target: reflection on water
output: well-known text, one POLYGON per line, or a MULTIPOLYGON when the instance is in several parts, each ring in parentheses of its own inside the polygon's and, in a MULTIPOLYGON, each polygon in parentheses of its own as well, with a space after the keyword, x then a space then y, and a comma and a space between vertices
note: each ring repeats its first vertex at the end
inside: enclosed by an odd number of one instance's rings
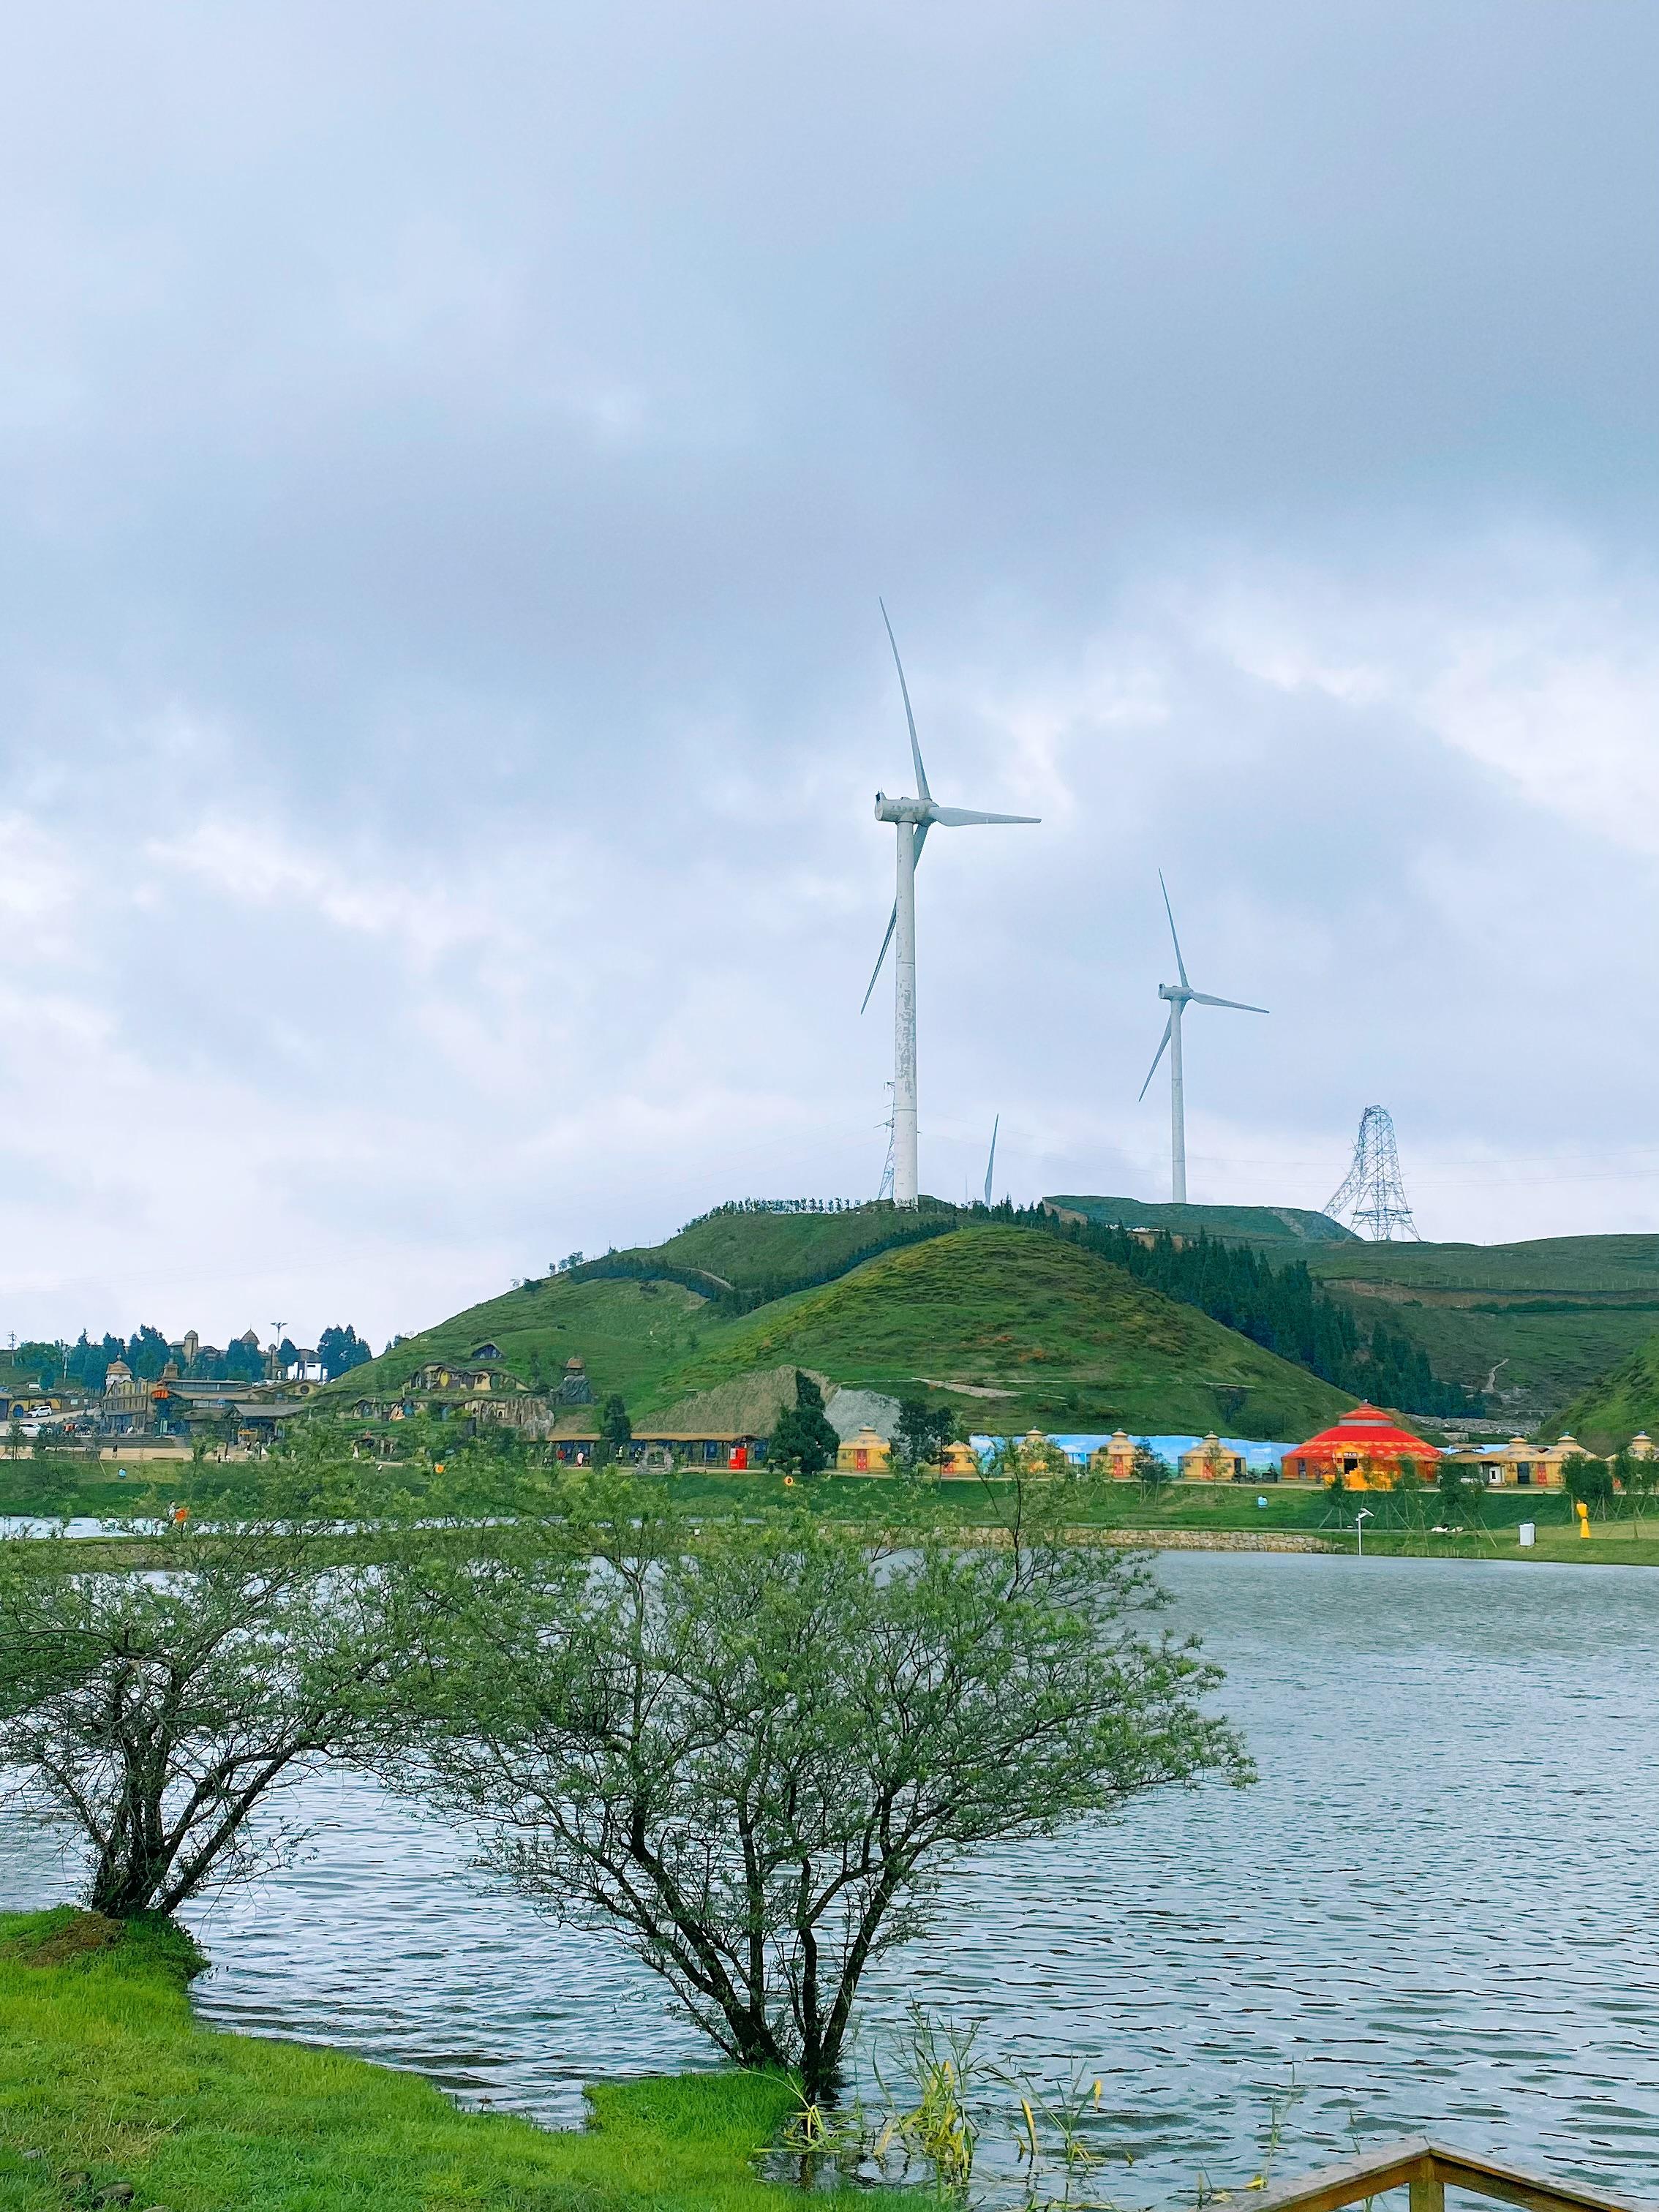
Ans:
MULTIPOLYGON (((1293 2074, 1308 2094, 1294 2115, 1280 2172, 1388 2135, 1439 2128, 1602 2183, 1649 2194, 1659 2129, 1659 1926, 1645 1899, 1659 1782, 1648 1694, 1659 1577, 1642 1570, 1190 1553, 1162 1561, 1182 1625, 1198 1627, 1230 1676, 1221 1701, 1245 1728, 1262 1773, 1258 1789, 1175 1795, 1136 1806, 1121 1822, 992 1854, 953 1875, 940 1899, 939 1934, 887 1958, 867 1988, 860 2063, 890 2043, 912 1999, 961 2021, 984 2017, 984 2054, 1027 2075, 1058 2074, 1079 2059, 1106 2084, 1099 2136, 1137 2153, 1104 2184, 1124 2206, 1188 2199, 1200 2167, 1216 2185, 1250 2178, 1268 2094, 1293 2074)), ((216 1965, 197 1989, 202 2012, 229 2027, 331 2042, 428 2074, 462 2094, 567 2123, 580 2117, 579 2083, 605 2075, 710 2063, 707 2047, 665 2011, 656 1983, 602 1939, 558 1928, 467 1869, 466 1840, 349 1777, 308 1784, 303 1809, 316 1828, 307 1861, 193 1917, 216 1965)), ((49 1901, 63 1886, 40 1839, 0 1826, 0 1905, 49 1901)))

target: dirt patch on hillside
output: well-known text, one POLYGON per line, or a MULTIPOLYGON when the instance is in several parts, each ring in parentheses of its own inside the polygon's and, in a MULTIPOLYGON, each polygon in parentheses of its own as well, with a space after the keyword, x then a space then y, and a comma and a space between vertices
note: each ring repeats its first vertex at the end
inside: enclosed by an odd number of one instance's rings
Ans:
POLYGON ((685 1434, 770 1436, 781 1411, 797 1403, 797 1372, 806 1372, 827 1397, 836 1388, 830 1377, 817 1371, 785 1365, 744 1376, 696 1394, 671 1407, 653 1420, 638 1424, 642 1433, 660 1430, 685 1434))

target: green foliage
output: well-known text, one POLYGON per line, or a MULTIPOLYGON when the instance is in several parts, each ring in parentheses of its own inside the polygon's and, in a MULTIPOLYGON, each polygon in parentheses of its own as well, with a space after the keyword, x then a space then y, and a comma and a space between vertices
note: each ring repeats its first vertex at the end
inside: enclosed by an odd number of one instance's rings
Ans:
POLYGON ((601 1439, 615 1454, 629 1444, 632 1437, 632 1426, 626 1406, 621 1395, 614 1393, 607 1396, 601 1408, 599 1425, 601 1439))
POLYGON ((173 1911, 204 1891, 252 1871, 283 1837, 256 1830, 252 1816, 318 1761, 356 1742, 404 1662, 394 1567, 349 1576, 334 1571, 339 1522, 365 1510, 349 1492, 264 1472, 260 1513, 223 1536, 172 1526, 149 1549, 154 1572, 76 1572, 61 1545, 15 1538, 0 1543, 0 1766, 15 1770, 25 1806, 73 1838, 82 1849, 90 1906, 116 1918, 173 1911))
POLYGON ((1437 1476, 1437 1507, 1440 1526, 1449 1530, 1479 1532, 1485 1525, 1488 1490, 1480 1467, 1447 1457, 1440 1460, 1437 1476))
POLYGON ((780 1471, 811 1475, 835 1463, 839 1439, 826 1415, 820 1386, 807 1374, 798 1371, 796 1406, 785 1408, 777 1419, 768 1448, 768 1463, 780 1471))
POLYGON ((1007 1547, 964 1550, 921 1529, 900 1555, 883 1557, 805 1516, 690 1526, 678 1522, 650 1486, 571 1486, 562 1519, 503 1525, 491 1558, 431 1568, 430 1668, 404 1674, 410 1714, 392 1730, 387 1778, 411 1789, 410 1735, 423 1750, 438 1802, 494 1828, 493 1862, 518 1886, 623 1937, 719 2047, 746 2064, 799 2068, 803 2095, 817 2103, 835 2081, 864 1970, 926 1924, 929 1877, 990 1842, 1040 1836, 1163 1784, 1250 1776, 1242 1744, 1199 1700, 1219 1679, 1190 1643, 1142 1633, 1138 1617, 1163 1596, 1141 1565, 1115 1552, 1033 1539, 1018 1526, 1007 1547))
POLYGON ((1133 1464, 1133 1474, 1143 1498, 1155 1495, 1162 1487, 1176 1480, 1176 1470, 1146 1443, 1139 1441, 1134 1447, 1133 1464))
POLYGON ((327 1380, 332 1380, 368 1362, 373 1355, 369 1343, 358 1336, 354 1327, 335 1325, 324 1329, 318 1339, 317 1353, 327 1380))
MULTIPOLYGON (((138 2205, 165 2203, 183 2211, 427 2212, 461 2206, 533 2212, 785 2212, 799 2195, 756 2176, 755 2156, 778 2136, 797 2100, 788 2081, 777 2075, 726 2071, 599 2086, 589 2092, 592 2127, 550 2131, 514 2117, 464 2112, 428 2082, 331 2051, 215 2031, 191 2015, 185 1985, 202 1962, 186 1936, 158 1920, 127 1923, 112 1945, 99 1925, 67 1911, 0 1917, 0 2204, 17 2212, 62 2212, 61 2173, 88 2172, 95 2192, 125 2182, 138 2205)), ((908 2200, 849 2190, 813 2198, 827 2212, 875 2212, 908 2200)))
POLYGON ((1622 1495, 1626 1509, 1639 1528, 1644 1506, 1650 1502, 1659 1484, 1659 1460, 1650 1455, 1638 1455, 1626 1447, 1618 1452, 1611 1470, 1622 1495))
POLYGON ((1605 1517, 1613 1504, 1613 1474, 1606 1462, 1588 1455, 1571 1455, 1563 1463, 1563 1487, 1575 1504, 1584 1503, 1597 1517, 1605 1517))
POLYGON ((915 1470, 939 1466, 952 1439, 957 1419, 949 1407, 933 1406, 918 1396, 902 1398, 894 1442, 894 1455, 902 1467, 915 1470))

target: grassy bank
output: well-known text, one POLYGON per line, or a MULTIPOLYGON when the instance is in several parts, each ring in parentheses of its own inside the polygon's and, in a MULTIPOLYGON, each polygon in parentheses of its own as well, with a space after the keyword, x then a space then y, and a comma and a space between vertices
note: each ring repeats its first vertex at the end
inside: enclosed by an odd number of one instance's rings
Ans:
MULTIPOLYGON (((340 2054, 211 2030, 191 2015, 185 1985, 198 1961, 186 1939, 164 1923, 126 1928, 64 1908, 44 1914, 0 1916, 0 2212, 58 2212, 84 2175, 81 2202, 119 2182, 131 2185, 135 2208, 161 2204, 179 2212, 782 2212, 795 2194, 756 2178, 751 2160, 783 2124, 795 2100, 787 2084, 773 2077, 727 2071, 599 2087, 590 2092, 595 2123, 588 2130, 550 2132, 514 2118, 462 2113, 428 2083, 340 2054)), ((859 2191, 859 2204, 901 2206, 911 2198, 859 2191)), ((836 2191, 828 2201, 851 2207, 853 2194, 836 2191)))

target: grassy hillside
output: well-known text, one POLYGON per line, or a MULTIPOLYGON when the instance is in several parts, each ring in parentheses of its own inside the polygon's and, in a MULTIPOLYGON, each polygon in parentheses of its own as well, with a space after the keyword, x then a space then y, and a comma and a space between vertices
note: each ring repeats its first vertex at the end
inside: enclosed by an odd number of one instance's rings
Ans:
POLYGON ((1354 1243, 1309 1248, 1302 1255, 1317 1280, 1367 1321, 1383 1318, 1426 1351, 1437 1372, 1476 1389, 1489 1388, 1492 1406, 1528 1430, 1585 1391, 1594 1380, 1634 1353, 1659 1322, 1659 1236, 1632 1234, 1535 1240, 1502 1246, 1354 1243))
POLYGON ((687 1389, 709 1387, 740 1372, 789 1363, 824 1371, 838 1382, 901 1393, 927 1381, 939 1400, 974 1412, 988 1428, 1226 1428, 1241 1436, 1293 1439, 1326 1424, 1351 1400, 1189 1307, 1165 1298, 1091 1254, 1026 1229, 989 1225, 965 1228, 874 1259, 835 1283, 775 1303, 708 1342, 676 1378, 687 1389))
POLYGON ((1353 1232, 1323 1213, 1291 1207, 1206 1205, 1149 1201, 1123 1197, 1059 1195, 1044 1198, 1040 1203, 1059 1212, 1103 1225, 1168 1230, 1175 1235, 1197 1236, 1201 1231, 1214 1238, 1265 1244, 1344 1243, 1358 1242, 1353 1232))
POLYGON ((706 1271, 740 1291, 765 1290, 775 1295, 780 1285, 826 1279, 882 1250, 919 1241, 957 1224, 958 1209, 926 1199, 916 1211, 901 1211, 890 1201, 878 1201, 837 1214, 778 1214, 720 1209, 694 1223, 646 1255, 663 1263, 706 1271))
POLYGON ((1654 1333, 1570 1401, 1553 1411, 1548 1425, 1553 1433, 1572 1433, 1594 1449, 1604 1452, 1623 1444, 1639 1431, 1659 1436, 1659 1333, 1654 1333))
MULTIPOLYGON (((1048 1235, 1004 1225, 950 1229, 878 1255, 828 1285, 793 1293, 744 1315, 721 1311, 718 1294, 671 1280, 557 1278, 538 1281, 455 1316, 343 1378, 325 1395, 338 1403, 397 1387, 428 1356, 465 1357, 488 1340, 527 1382, 556 1382, 572 1352, 582 1356, 596 1393, 620 1392, 637 1421, 694 1391, 786 1363, 821 1370, 838 1382, 911 1391, 922 1376, 974 1389, 936 1394, 996 1431, 1031 1426, 1212 1428, 1267 1438, 1297 1438, 1330 1419, 1348 1399, 1189 1307, 1173 1303, 1103 1261, 1048 1235)), ((760 1261, 805 1271, 856 1248, 870 1224, 848 1216, 729 1217, 761 1231, 760 1261)), ((743 1266, 747 1255, 691 1231, 653 1250, 672 1266, 743 1266)), ((617 1256, 647 1263, 650 1252, 617 1256)))
POLYGON ((715 1312, 709 1299, 677 1283, 660 1280, 577 1280, 546 1278, 470 1309, 416 1334, 329 1386, 322 1400, 348 1402, 360 1395, 400 1389, 422 1362, 431 1357, 465 1358, 486 1340, 496 1344, 511 1371, 537 1388, 557 1382, 570 1356, 582 1357, 598 1393, 619 1392, 635 1410, 664 1402, 676 1393, 661 1389, 662 1378, 740 1324, 715 1312))
MULTIPOLYGON (((466 2206, 475 2212, 782 2212, 799 2194, 757 2179, 751 2160, 780 2130, 796 2100, 778 2076, 722 2072, 600 2087, 592 2093, 597 2125, 589 2130, 545 2131, 519 2118, 463 2112, 429 2083, 336 2052, 220 2032, 200 2025, 189 2010, 185 1982, 200 1962, 185 1939, 163 1923, 118 1924, 63 1909, 48 1914, 0 1916, 0 2207, 9 2212, 55 2212, 125 2186, 135 2206, 161 2202, 182 2212, 422 2212, 466 2206)), ((860 2192, 860 2208, 918 2202, 886 2192, 860 2192)), ((813 2197, 823 2207, 852 2207, 852 2190, 813 2197)))

